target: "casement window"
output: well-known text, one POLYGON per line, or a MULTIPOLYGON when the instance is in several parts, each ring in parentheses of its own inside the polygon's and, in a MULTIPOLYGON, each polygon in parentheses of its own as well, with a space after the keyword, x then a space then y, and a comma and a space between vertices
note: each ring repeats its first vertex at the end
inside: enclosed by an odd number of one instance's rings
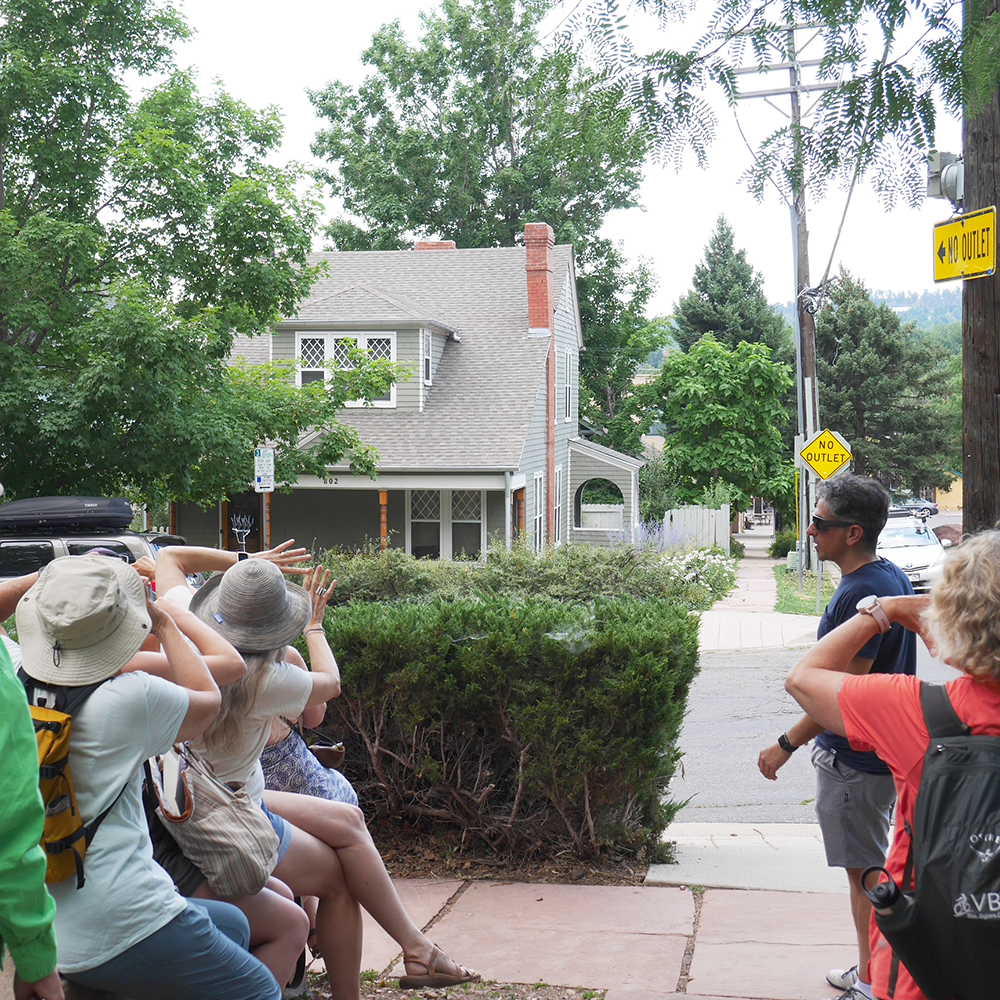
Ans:
POLYGON ((564 363, 563 367, 564 381, 564 420, 568 422, 572 420, 572 352, 566 351, 564 354, 564 363))
POLYGON ((557 467, 554 472, 554 501, 553 524, 553 541, 555 545, 559 545, 562 541, 562 493, 563 471, 562 467, 557 467))
MULTIPOLYGON (((355 347, 368 353, 374 359, 395 361, 395 333, 331 333, 300 333, 296 335, 296 353, 301 362, 298 374, 298 384, 303 385, 330 378, 333 368, 347 369, 354 367, 349 353, 355 347)), ((372 400, 372 405, 378 407, 395 407, 395 384, 385 394, 372 400)), ((368 405, 363 401, 358 400, 345 403, 347 407, 368 405)))
POLYGON ((534 475, 533 490, 533 517, 534 549, 537 553, 543 551, 545 540, 544 529, 545 525, 544 510, 545 505, 544 490, 544 473, 539 472, 534 475))

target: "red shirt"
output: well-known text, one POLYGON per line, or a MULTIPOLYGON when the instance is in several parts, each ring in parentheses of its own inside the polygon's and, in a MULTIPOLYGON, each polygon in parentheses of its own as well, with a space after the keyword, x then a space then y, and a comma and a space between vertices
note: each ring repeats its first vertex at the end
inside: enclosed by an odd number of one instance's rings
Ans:
MULTIPOLYGON (((918 677, 894 674, 846 675, 837 699, 851 745, 860 750, 876 750, 892 771, 898 796, 894 838, 885 866, 900 887, 910 842, 903 823, 904 819, 911 824, 929 738, 920 703, 918 677)), ((958 715, 978 735, 1000 735, 1000 683, 976 681, 966 673, 947 684, 948 695, 958 715)), ((873 914, 870 931, 872 959, 870 969, 875 997, 887 1000, 892 951, 878 930, 873 914)), ((893 1000, 924 1000, 924 996, 901 964, 893 1000)))

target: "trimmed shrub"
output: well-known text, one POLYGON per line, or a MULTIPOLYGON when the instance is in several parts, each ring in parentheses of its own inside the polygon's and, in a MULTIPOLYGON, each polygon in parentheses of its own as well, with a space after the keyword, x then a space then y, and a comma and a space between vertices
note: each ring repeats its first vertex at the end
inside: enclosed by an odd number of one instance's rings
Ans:
POLYGON ((697 670, 697 618, 674 601, 598 598, 591 605, 498 596, 489 598, 371 604, 354 600, 328 613, 327 630, 344 674, 344 694, 329 706, 327 724, 347 746, 350 775, 371 819, 381 825, 421 820, 460 831, 463 839, 518 853, 571 851, 587 857, 609 846, 634 849, 656 843, 677 807, 661 800, 679 758, 676 744, 689 686, 697 670))
POLYGON ((783 529, 776 532, 774 539, 768 549, 768 555, 772 558, 785 558, 789 552, 796 548, 797 540, 797 533, 795 529, 783 529))

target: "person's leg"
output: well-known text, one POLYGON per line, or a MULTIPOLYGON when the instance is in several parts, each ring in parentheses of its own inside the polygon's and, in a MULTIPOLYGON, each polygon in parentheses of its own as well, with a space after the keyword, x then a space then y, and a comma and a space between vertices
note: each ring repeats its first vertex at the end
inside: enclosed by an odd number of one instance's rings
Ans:
MULTIPOLYGON (((350 893, 401 947, 408 973, 431 976, 435 971, 452 980, 469 980, 476 975, 446 957, 417 927, 406 912, 370 835, 360 810, 345 804, 282 792, 264 792, 267 807, 335 850, 350 893)), ((326 948, 318 929, 319 945, 325 957, 326 948)), ((277 874, 283 878, 279 867, 277 874)))
POLYGON ((319 897, 316 920, 316 936, 326 969, 333 1000, 358 1000, 360 993, 360 974, 362 939, 361 911, 357 901, 348 889, 336 851, 322 841, 290 824, 292 833, 289 848, 275 870, 275 875, 298 895, 315 895, 319 897))
POLYGON ((859 979, 862 983, 870 984, 868 969, 871 958, 869 938, 871 917, 873 908, 861 885, 864 868, 847 868, 846 872, 849 881, 851 906, 858 943, 859 961, 858 967, 859 979))
POLYGON ((187 908, 162 928, 103 965, 66 977, 87 986, 148 1000, 245 1000, 249 997, 262 1000, 281 1000, 281 988, 263 964, 227 935, 231 934, 245 942, 249 940, 249 925, 240 911, 226 903, 200 900, 188 903, 187 908), (227 930, 224 934, 216 920, 227 930))
MULTIPOLYGON (((288 983, 294 974, 298 958, 302 954, 309 931, 309 918, 305 911, 295 903, 290 890, 276 879, 271 878, 269 885, 256 894, 229 901, 243 912, 249 922, 250 932, 249 949, 270 971, 281 985, 288 983)), ((215 898, 206 881, 196 892, 196 902, 215 898)))

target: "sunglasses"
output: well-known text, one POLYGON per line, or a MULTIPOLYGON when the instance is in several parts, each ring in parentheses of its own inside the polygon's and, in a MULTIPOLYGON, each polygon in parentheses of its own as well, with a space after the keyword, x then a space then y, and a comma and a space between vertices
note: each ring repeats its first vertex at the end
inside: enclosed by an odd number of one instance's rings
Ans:
POLYGON ((832 528, 849 528, 853 526, 855 522, 849 522, 837 521, 823 518, 815 514, 812 518, 812 525, 816 528, 817 532, 822 533, 832 528))

